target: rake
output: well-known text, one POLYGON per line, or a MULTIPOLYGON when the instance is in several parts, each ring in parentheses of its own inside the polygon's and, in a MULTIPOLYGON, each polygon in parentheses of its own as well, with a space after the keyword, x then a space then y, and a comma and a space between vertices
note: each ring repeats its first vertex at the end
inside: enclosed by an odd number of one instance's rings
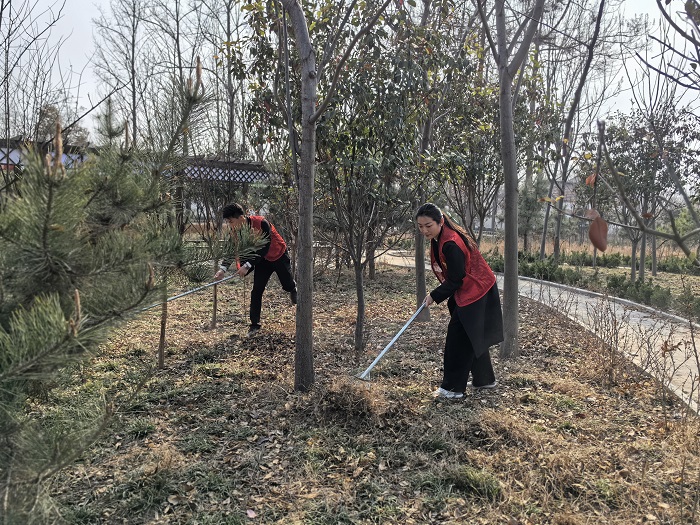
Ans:
POLYGON ((416 311, 406 323, 393 338, 384 349, 383 349, 369 366, 369 367, 360 374, 355 376, 355 378, 365 381, 370 381, 369 373, 383 357, 400 336, 417 317, 426 305, 423 302, 416 311))

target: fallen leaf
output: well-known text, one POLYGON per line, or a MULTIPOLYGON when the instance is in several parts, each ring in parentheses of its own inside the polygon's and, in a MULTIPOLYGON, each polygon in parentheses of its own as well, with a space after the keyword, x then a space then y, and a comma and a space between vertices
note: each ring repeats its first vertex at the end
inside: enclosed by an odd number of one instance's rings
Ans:
POLYGON ((600 216, 599 212, 595 209, 588 209, 584 211, 584 217, 588 219, 594 219, 600 216))

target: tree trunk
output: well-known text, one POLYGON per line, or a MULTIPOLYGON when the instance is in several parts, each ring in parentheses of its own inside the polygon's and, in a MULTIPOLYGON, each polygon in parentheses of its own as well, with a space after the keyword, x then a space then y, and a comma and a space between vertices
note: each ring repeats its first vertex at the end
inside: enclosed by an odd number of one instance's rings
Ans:
POLYGON ((368 267, 368 278, 371 282, 376 279, 376 246, 372 245, 369 249, 367 257, 368 257, 367 263, 368 267))
MULTIPOLYGON (((427 295, 425 257, 425 238, 416 230, 414 235, 415 245, 415 253, 416 289, 416 309, 420 306, 427 295)), ((424 308, 415 320, 425 322, 430 320, 430 313, 428 308, 424 308)), ((425 195, 421 195, 421 201, 413 208, 415 209, 421 205, 425 195)))
POLYGON ((630 279, 632 283, 635 283, 637 279, 637 254, 638 240, 632 240, 632 249, 630 262, 631 268, 630 279))
MULTIPOLYGON (((423 235, 416 230, 415 235, 415 258, 416 280, 416 309, 420 306, 427 295, 425 259, 425 244, 423 235)), ((420 148, 420 153, 422 158, 427 152, 430 144, 432 132, 432 125, 434 114, 432 110, 427 117, 423 124, 422 134, 420 148)), ((430 321, 430 312, 429 308, 424 308, 417 317, 415 321, 424 322, 430 321)), ((425 200, 425 190, 422 184, 419 193, 419 201, 414 206, 414 210, 418 208, 425 200)))
POLYGON ((554 204, 555 212, 555 232, 553 240, 553 260, 554 264, 558 266, 560 257, 561 245, 561 230, 563 215, 561 212, 563 207, 563 200, 559 200, 554 204))
POLYGON ((295 391, 308 391, 315 381, 313 358, 313 315, 312 311, 313 297, 313 204, 316 140, 316 123, 311 118, 315 111, 317 100, 317 77, 315 53, 312 46, 305 17, 301 4, 294 0, 282 0, 284 7, 288 10, 301 63, 301 100, 302 126, 301 157, 299 175, 299 230, 297 242, 297 273, 298 303, 296 309, 295 391))
MULTIPOLYGON (((544 260, 546 256, 546 243, 548 231, 548 225, 552 204, 548 202, 545 208, 543 227, 540 245, 540 260, 544 260)), ((548 193, 548 197, 551 199, 553 195, 554 187, 555 184, 554 179, 550 180, 550 185, 548 193)))
POLYGON ((357 307, 355 331, 354 342, 354 348, 357 355, 360 354, 364 346, 363 332, 365 316, 365 304, 364 287, 363 268, 359 261, 356 261, 354 265, 355 280, 357 300, 357 307))
POLYGON ((518 312, 519 306, 518 285, 518 184, 512 102, 512 77, 508 69, 508 48, 506 40, 505 10, 503 0, 498 0, 496 14, 499 60, 498 66, 499 74, 499 96, 501 153, 504 171, 505 211, 504 281, 503 292, 503 312, 504 340, 500 350, 500 357, 515 357, 519 355, 518 340, 518 312))
POLYGON ((640 249, 639 266, 639 270, 638 281, 642 283, 645 279, 646 254, 647 248, 647 233, 642 232, 641 236, 640 249))
MULTIPOLYGON (((651 265, 651 273, 653 277, 657 277, 657 242, 656 235, 651 235, 651 258, 652 256, 651 265)), ((651 221, 651 229, 654 230, 656 229, 656 219, 655 221, 656 213, 656 201, 654 200, 652 204, 652 213, 654 217, 651 221)))

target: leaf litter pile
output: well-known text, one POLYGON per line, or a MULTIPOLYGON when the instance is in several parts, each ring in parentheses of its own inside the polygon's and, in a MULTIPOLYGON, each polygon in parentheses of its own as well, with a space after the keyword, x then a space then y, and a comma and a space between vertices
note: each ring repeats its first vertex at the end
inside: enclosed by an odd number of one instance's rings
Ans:
POLYGON ((117 332, 101 356, 76 373, 76 382, 54 395, 52 411, 104 395, 117 413, 105 436, 72 465, 62 472, 53 487, 54 503, 69 523, 150 524, 560 524, 698 523, 700 475, 697 421, 656 382, 629 365, 616 364, 615 381, 610 383, 601 342, 555 311, 520 298, 519 358, 499 360, 497 348, 492 350, 499 386, 493 391, 471 392, 461 401, 434 400, 431 394, 441 379, 442 351, 448 316, 446 304, 431 307, 431 322, 413 322, 372 372, 370 383, 352 377, 366 368, 414 312, 414 276, 406 269, 380 267, 376 279, 366 283, 366 349, 357 356, 353 344, 357 300, 350 275, 319 277, 314 297, 314 364, 317 382, 311 393, 294 392, 295 311, 274 278, 263 298, 263 330, 246 339, 249 283, 238 282, 220 286, 218 328, 209 329, 211 293, 193 294, 170 304, 164 370, 154 369, 161 320, 156 308, 117 332), (147 378, 136 395, 131 391, 147 378))

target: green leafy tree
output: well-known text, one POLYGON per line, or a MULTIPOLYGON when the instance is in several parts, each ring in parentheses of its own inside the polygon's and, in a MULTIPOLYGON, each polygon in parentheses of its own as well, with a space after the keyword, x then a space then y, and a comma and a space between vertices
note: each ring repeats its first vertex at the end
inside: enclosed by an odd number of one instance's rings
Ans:
POLYGON ((544 216, 541 203, 541 195, 546 192, 546 181, 541 178, 533 181, 533 185, 523 185, 518 197, 518 207, 519 211, 518 220, 518 228, 519 234, 524 238, 523 251, 527 253, 529 245, 528 239, 535 235, 537 231, 541 231, 544 221, 544 216))
MULTIPOLYGON (((355 348, 358 352, 364 347, 363 334, 365 314, 364 278, 365 268, 370 268, 391 229, 399 230, 405 226, 412 209, 412 184, 403 183, 400 176, 408 171, 415 156, 415 126, 409 126, 417 104, 410 88, 420 76, 419 69, 406 67, 405 55, 398 53, 381 60, 382 46, 371 40, 367 45, 367 51, 358 54, 349 61, 351 72, 338 90, 318 128, 318 148, 320 158, 324 159, 319 166, 319 193, 316 200, 323 202, 323 197, 327 196, 326 219, 324 227, 319 229, 329 232, 340 232, 341 246, 353 266, 358 305, 355 329, 355 348)), ((374 38, 387 37, 386 28, 378 27, 374 38)))
POLYGON ((356 45, 369 33, 392 1, 386 0, 379 6, 358 5, 353 1, 347 8, 328 2, 302 3, 297 0, 280 0, 283 8, 280 12, 274 2, 254 2, 248 8, 255 34, 277 33, 285 49, 287 40, 293 40, 296 53, 293 66, 298 75, 298 110, 291 112, 292 104, 287 104, 286 117, 292 161, 297 178, 298 194, 297 280, 299 296, 296 314, 295 390, 309 390, 315 380, 313 361, 313 320, 312 307, 313 285, 313 230, 314 186, 316 178, 316 128, 345 70, 346 63, 356 45), (343 33, 355 33, 344 50, 335 46, 343 33), (319 78, 326 87, 325 98, 319 99, 319 78), (317 62, 317 49, 318 41, 327 43, 317 62), (281 23, 269 24, 270 19, 281 23), (290 30, 287 34, 287 20, 290 30))
MULTIPOLYGON (((615 203, 613 207, 618 223, 624 226, 624 231, 632 243, 631 280, 644 280, 646 234, 653 234, 653 222, 661 216, 669 218, 672 226, 679 212, 688 205, 679 195, 679 186, 674 179, 674 172, 681 187, 693 189, 696 185, 697 161, 698 118, 691 112, 670 103, 659 107, 651 114, 636 108, 628 114, 616 114, 606 127, 604 139, 608 161, 601 171, 601 179, 606 191, 601 194, 607 196, 615 203), (636 273, 638 253, 640 256, 638 277, 636 273)), ((674 234, 662 236, 674 239, 674 234)))

